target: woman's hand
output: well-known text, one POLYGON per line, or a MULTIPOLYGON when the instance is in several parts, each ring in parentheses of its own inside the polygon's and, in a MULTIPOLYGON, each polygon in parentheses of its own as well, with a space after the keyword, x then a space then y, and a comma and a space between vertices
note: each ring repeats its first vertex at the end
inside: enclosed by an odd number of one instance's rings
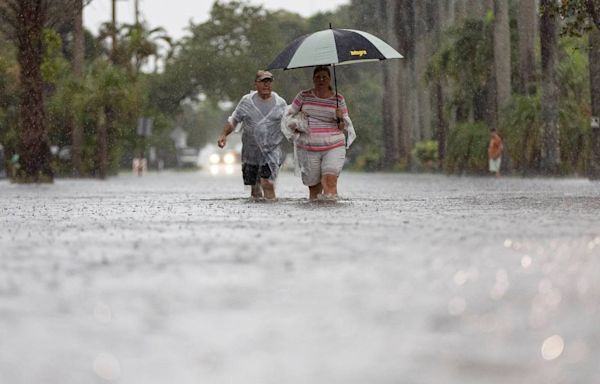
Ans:
POLYGON ((342 109, 337 108, 336 111, 336 113, 337 125, 340 130, 344 130, 345 128, 345 122, 343 118, 343 114, 341 110, 342 109))

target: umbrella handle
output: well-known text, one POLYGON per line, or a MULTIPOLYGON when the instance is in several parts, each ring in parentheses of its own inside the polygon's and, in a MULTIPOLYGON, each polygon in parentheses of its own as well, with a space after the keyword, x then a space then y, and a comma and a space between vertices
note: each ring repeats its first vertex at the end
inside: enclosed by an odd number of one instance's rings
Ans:
MULTIPOLYGON (((336 73, 335 64, 332 64, 334 76, 335 97, 336 99, 336 120, 339 126, 340 121, 341 121, 337 116, 337 110, 339 107, 338 95, 337 88, 337 82, 336 73)), ((332 27, 332 25, 330 22, 329 24, 329 28, 331 31, 332 27)))
POLYGON ((339 125, 340 120, 337 116, 337 109, 339 108, 339 104, 337 86, 337 82, 336 73, 335 64, 332 64, 334 76, 335 97, 336 99, 336 120, 339 125))

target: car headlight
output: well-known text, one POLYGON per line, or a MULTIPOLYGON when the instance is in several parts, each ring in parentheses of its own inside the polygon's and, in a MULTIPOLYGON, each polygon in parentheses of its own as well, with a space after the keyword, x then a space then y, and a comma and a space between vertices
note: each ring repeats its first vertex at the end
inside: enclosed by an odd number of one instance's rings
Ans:
POLYGON ((220 160, 220 156, 217 154, 211 154, 209 158, 209 162, 212 164, 218 164, 220 160))
POLYGON ((235 161, 235 157, 232 153, 228 153, 224 156, 223 160, 225 164, 233 164, 235 161))

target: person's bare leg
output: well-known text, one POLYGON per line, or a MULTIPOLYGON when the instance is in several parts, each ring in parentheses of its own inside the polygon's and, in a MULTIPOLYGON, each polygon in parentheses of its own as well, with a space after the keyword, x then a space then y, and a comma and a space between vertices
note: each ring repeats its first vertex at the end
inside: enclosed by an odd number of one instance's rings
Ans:
POLYGON ((324 191, 324 195, 330 197, 336 197, 337 195, 337 183, 338 177, 334 175, 326 174, 327 175, 323 175, 322 182, 324 191))
POLYGON ((274 183, 268 179, 262 178, 261 177, 260 183, 262 187, 262 189, 264 193, 264 197, 267 199, 276 199, 274 183))
POLYGON ((262 198, 263 196, 263 190, 260 184, 259 183, 255 183, 257 184, 251 186, 251 197, 254 198, 262 198))
POLYGON ((309 186, 309 199, 311 200, 315 200, 322 191, 323 190, 322 185, 321 183, 320 183, 313 186, 309 186))

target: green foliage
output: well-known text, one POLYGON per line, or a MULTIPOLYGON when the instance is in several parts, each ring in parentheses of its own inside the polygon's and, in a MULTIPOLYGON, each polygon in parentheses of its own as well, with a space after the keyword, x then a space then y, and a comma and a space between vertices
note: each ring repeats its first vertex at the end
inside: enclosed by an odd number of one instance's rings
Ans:
POLYGON ((411 153, 413 160, 413 162, 418 170, 423 171, 432 171, 437 169, 438 163, 438 141, 434 140, 425 140, 416 143, 411 153))
MULTIPOLYGON (((117 171, 121 155, 127 147, 132 152, 136 145, 135 129, 137 119, 141 114, 144 100, 143 84, 131 82, 126 71, 102 61, 98 61, 92 66, 91 71, 84 84, 86 95, 84 101, 84 128, 93 129, 96 133, 100 124, 106 124, 107 112, 115 119, 108 126, 108 143, 110 151, 110 167, 112 174, 117 171)), ((98 140, 94 134, 89 138, 93 141, 98 140)))
POLYGON ((541 12, 548 12, 562 19, 562 26, 561 35, 582 37, 581 36, 593 28, 600 29, 600 0, 565 0, 558 2, 552 2, 541 8, 541 12))
POLYGON ((351 167, 352 170, 359 171, 366 171, 371 172, 376 171, 381 169, 381 165, 383 160, 383 155, 379 147, 368 147, 364 152, 357 156, 351 167))
POLYGON ((487 168, 487 151, 489 136, 489 130, 487 126, 481 123, 462 123, 450 130, 448 139, 445 169, 447 173, 461 173, 483 174, 487 168))
MULTIPOLYGON (((135 131, 137 118, 143 113, 146 102, 147 90, 143 80, 132 81, 125 70, 98 59, 90 67, 82 81, 69 75, 61 77, 58 81, 53 94, 48 99, 47 105, 49 121, 49 134, 51 143, 60 147, 70 146, 71 140, 71 133, 69 128, 75 120, 83 127, 82 170, 84 175, 95 175, 98 168, 98 134, 100 125, 104 124, 108 129, 107 134, 109 154, 110 173, 115 174, 118 170, 124 155, 138 150, 139 143, 135 131)), ((63 164, 58 170, 70 174, 69 167, 63 164)))
MULTIPOLYGON (((561 161, 562 173, 572 173, 585 174, 590 154, 590 131, 588 120, 590 115, 589 106, 589 75, 586 55, 582 47, 582 39, 562 38, 560 44, 559 82, 561 96, 559 118, 561 161)), ((500 133, 505 143, 505 155, 509 156, 512 168, 523 174, 527 174, 540 172, 541 140, 542 125, 541 120, 541 104, 539 94, 529 97, 513 95, 509 104, 500 114, 500 133)))
POLYGON ((19 69, 16 60, 14 48, 7 42, 0 33, 0 144, 4 145, 6 153, 13 153, 18 138, 17 133, 18 106, 19 82, 19 69))
POLYGON ((501 120, 499 133, 503 139, 505 147, 504 155, 510 157, 510 162, 513 168, 525 174, 534 172, 540 168, 541 144, 541 106, 539 94, 531 97, 527 96, 514 95, 511 99, 505 110, 501 115, 501 120))
POLYGON ((586 38, 563 38, 560 45, 561 51, 559 69, 559 82, 561 95, 559 117, 562 173, 569 173, 586 174, 591 152, 591 129, 589 123, 591 112, 590 87, 589 72, 586 38))
POLYGON ((97 39, 103 43, 106 55, 112 58, 113 62, 125 69, 130 77, 135 78, 140 72, 141 68, 149 62, 150 58, 160 59, 161 58, 169 59, 173 53, 174 45, 171 38, 162 27, 150 29, 145 23, 135 24, 125 24, 118 27, 116 33, 118 43, 113 51, 112 37, 111 32, 113 26, 109 23, 104 23, 97 39), (166 45, 168 49, 165 58, 160 53, 160 45, 166 45))
POLYGON ((57 82, 59 77, 67 72, 69 68, 69 64, 62 55, 62 41, 60 35, 56 32, 54 30, 46 29, 43 36, 45 49, 41 70, 44 81, 50 84, 57 82))
POLYGON ((434 54, 428 66, 426 73, 426 79, 431 82, 437 80, 448 82, 452 85, 453 92, 450 97, 449 107, 455 107, 459 109, 458 117, 459 121, 465 121, 472 112, 478 121, 483 119, 487 86, 493 77, 493 20, 482 20, 468 19, 462 26, 448 30, 448 40, 441 49, 434 54))

